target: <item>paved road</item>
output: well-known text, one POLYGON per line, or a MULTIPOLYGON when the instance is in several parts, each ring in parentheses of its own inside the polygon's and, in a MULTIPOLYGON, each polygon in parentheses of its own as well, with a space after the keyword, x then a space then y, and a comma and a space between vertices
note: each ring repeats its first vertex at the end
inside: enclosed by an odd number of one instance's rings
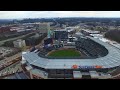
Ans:
MULTIPOLYGON (((8 41, 15 40, 22 38, 30 34, 32 34, 30 33, 25 35, 24 35, 13 38, 12 38, 5 40, 0 41, 0 47, 3 43, 4 45, 4 42, 8 41)), ((33 33, 35 32, 31 32, 33 33)))

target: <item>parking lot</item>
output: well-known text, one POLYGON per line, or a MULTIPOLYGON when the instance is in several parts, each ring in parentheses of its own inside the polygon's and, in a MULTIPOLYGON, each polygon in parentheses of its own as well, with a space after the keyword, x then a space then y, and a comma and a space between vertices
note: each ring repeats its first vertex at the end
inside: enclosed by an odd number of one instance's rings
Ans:
POLYGON ((17 72, 21 72, 22 70, 20 62, 19 61, 11 65, 0 71, 0 76, 5 76, 13 74, 17 72))
POLYGON ((1 56, 5 56, 5 55, 10 53, 14 51, 14 49, 9 47, 0 47, 0 50, 1 56))

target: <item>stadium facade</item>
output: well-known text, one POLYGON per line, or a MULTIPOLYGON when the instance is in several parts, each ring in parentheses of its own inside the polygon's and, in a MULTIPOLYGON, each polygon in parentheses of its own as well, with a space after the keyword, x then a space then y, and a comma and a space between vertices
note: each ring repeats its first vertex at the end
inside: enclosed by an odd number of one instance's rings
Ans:
POLYGON ((120 50, 117 48, 107 43, 103 42, 100 40, 99 39, 88 36, 86 37, 78 38, 78 40, 75 45, 75 49, 79 50, 83 50, 90 58, 83 58, 67 59, 49 58, 46 56, 41 56, 38 54, 42 51, 24 52, 22 54, 22 65, 27 72, 29 72, 29 76, 32 78, 45 78, 43 79, 52 78, 74 78, 78 76, 79 78, 83 78, 81 72, 85 74, 85 72, 94 73, 91 71, 99 71, 106 72, 109 70, 116 68, 120 65, 120 50))

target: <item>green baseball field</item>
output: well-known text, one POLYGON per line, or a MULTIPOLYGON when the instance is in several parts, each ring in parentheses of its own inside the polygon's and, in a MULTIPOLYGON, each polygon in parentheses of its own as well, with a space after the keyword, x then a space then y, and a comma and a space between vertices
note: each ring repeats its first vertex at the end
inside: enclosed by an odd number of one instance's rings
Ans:
POLYGON ((61 50, 57 50, 52 52, 48 54, 48 56, 55 57, 73 57, 77 56, 77 57, 81 55, 79 51, 72 49, 65 49, 61 50))

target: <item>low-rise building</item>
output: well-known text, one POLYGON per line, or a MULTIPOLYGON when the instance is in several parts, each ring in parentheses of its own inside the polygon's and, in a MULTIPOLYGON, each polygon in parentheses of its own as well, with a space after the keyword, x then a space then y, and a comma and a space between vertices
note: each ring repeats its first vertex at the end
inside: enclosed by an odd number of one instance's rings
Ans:
POLYGON ((14 47, 18 47, 19 48, 27 46, 26 45, 25 40, 18 39, 20 40, 13 41, 14 47))

